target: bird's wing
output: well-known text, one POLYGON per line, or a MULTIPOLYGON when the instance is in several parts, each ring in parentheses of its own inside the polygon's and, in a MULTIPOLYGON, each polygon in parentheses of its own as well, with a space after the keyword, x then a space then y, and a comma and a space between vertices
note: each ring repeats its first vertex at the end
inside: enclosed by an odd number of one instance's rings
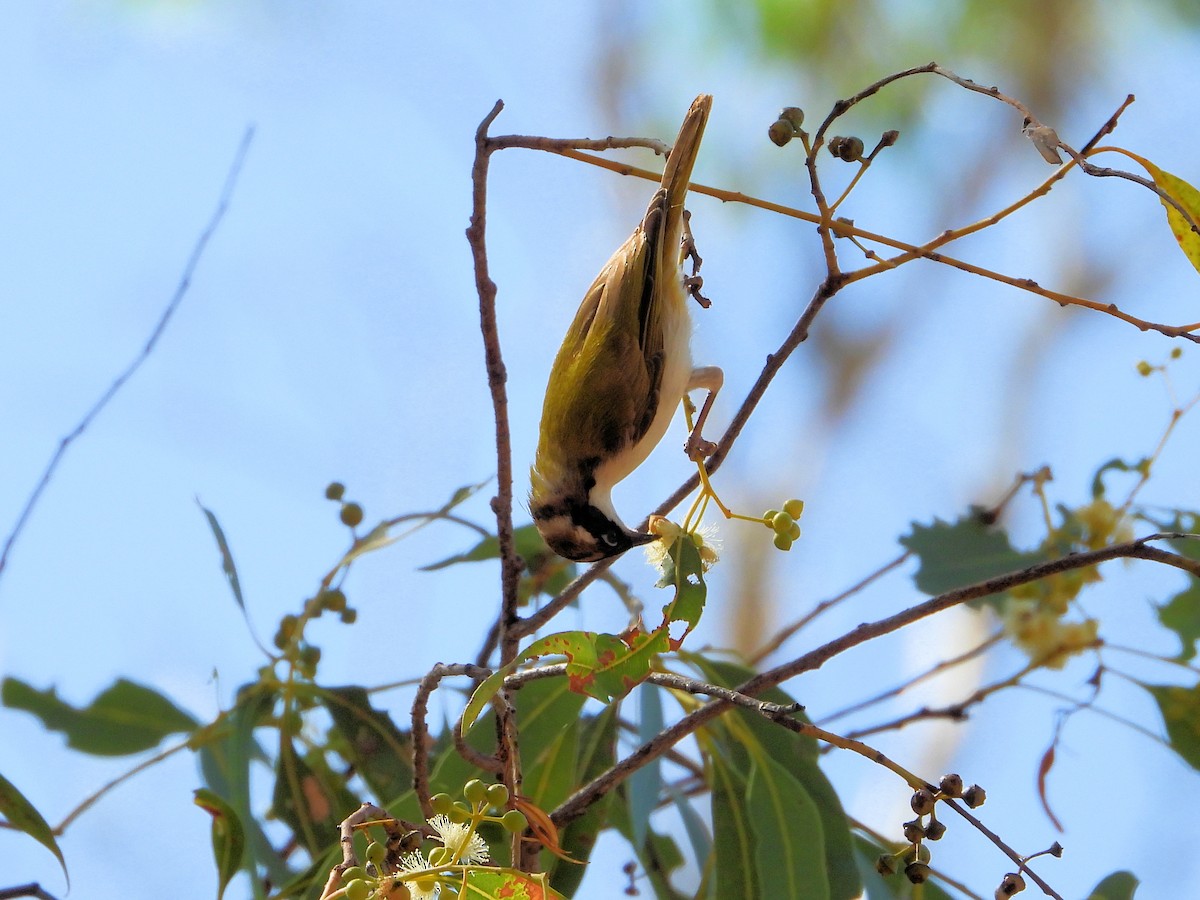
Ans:
POLYGON ((548 391, 543 412, 542 441, 594 447, 608 456, 634 443, 644 434, 652 420, 662 369, 662 335, 654 327, 652 256, 645 232, 640 227, 609 260, 585 295, 551 370, 550 385, 571 384, 571 391, 548 391))

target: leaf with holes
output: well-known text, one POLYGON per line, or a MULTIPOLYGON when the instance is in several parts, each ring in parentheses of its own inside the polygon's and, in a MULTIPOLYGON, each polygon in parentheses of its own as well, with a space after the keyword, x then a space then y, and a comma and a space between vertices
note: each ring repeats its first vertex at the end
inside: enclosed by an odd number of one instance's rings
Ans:
POLYGON ((663 607, 664 627, 676 622, 683 622, 687 627, 680 637, 672 640, 672 649, 677 648, 685 637, 698 623, 706 602, 707 588, 704 578, 704 566, 698 547, 690 534, 681 531, 663 556, 659 567, 661 576, 654 586, 661 588, 672 587, 675 592, 672 600, 663 607))

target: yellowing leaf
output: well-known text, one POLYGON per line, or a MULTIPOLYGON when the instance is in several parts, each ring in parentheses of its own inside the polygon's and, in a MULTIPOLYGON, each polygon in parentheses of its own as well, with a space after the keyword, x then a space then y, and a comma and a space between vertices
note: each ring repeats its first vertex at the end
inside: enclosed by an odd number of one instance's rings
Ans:
MULTIPOLYGON (((1162 170, 1144 158, 1122 148, 1110 147, 1106 149, 1121 153, 1144 167, 1158 188, 1178 203, 1195 224, 1200 225, 1200 190, 1178 177, 1162 170)), ((1196 269, 1200 272, 1200 236, 1176 207, 1160 196, 1166 212, 1169 226, 1184 254, 1196 269)))

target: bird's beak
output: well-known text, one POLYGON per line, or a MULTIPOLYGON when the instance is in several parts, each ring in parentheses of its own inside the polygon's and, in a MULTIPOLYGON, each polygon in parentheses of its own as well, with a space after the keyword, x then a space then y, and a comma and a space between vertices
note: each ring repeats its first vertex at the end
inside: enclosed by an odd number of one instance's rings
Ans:
POLYGON ((631 532, 629 535, 632 546, 641 546, 659 539, 660 535, 652 533, 631 532))

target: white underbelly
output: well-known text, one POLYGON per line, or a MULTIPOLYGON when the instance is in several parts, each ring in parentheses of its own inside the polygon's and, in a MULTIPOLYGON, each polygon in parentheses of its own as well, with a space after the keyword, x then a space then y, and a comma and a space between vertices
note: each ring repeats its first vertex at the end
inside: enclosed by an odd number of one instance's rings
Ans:
POLYGON ((665 435, 685 393, 693 369, 690 345, 692 324, 683 287, 679 284, 677 297, 669 298, 667 308, 672 314, 664 315, 664 341, 665 361, 660 389, 658 409, 648 429, 639 442, 627 453, 616 459, 605 462, 597 469, 597 483, 612 485, 627 477, 645 460, 665 435))

